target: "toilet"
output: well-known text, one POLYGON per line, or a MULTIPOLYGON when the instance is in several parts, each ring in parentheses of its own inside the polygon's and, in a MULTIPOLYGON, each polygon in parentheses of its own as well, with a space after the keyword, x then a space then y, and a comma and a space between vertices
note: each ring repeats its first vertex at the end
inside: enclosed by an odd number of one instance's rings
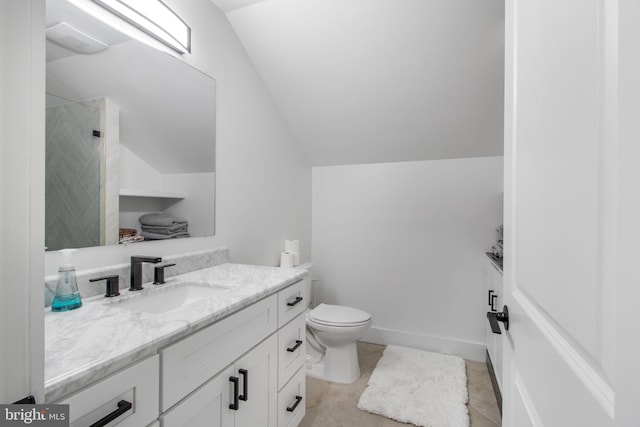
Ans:
MULTIPOLYGON (((357 341, 363 337, 372 325, 371 315, 361 310, 351 307, 321 303, 316 306, 318 290, 314 284, 315 280, 308 279, 307 284, 307 292, 309 303, 306 314, 307 335, 306 374, 312 377, 335 382, 348 384, 356 381, 360 376, 360 369, 357 354, 357 341)), ((313 265, 310 261, 297 267, 311 272, 313 265)))
POLYGON ((307 312, 306 316, 308 348, 310 352, 316 351, 316 359, 309 355, 307 366, 307 375, 325 380, 342 383, 354 383, 360 376, 360 370, 357 353, 357 341, 363 337, 371 326, 372 320, 369 314, 361 310, 351 307, 321 303, 315 308, 307 312))

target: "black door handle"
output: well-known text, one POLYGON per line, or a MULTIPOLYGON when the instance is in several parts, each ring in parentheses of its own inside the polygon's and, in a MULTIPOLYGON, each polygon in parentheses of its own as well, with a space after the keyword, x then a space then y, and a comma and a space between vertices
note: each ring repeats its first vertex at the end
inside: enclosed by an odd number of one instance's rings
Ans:
POLYGON ((289 352, 293 352, 299 348, 303 343, 304 342, 300 340, 296 340, 295 343, 296 344, 292 347, 287 348, 288 353, 289 352))
POLYGON ((244 393, 238 396, 239 400, 246 401, 248 400, 248 370, 244 369, 239 369, 239 373, 243 376, 243 389, 244 393))
POLYGON ((303 397, 298 395, 295 397, 296 401, 292 406, 286 408, 287 412, 291 412, 295 411, 295 410, 299 404, 303 399, 303 397))
POLYGON ((291 302, 287 302, 287 306, 289 306, 291 307, 296 305, 303 300, 303 297, 299 296, 292 301, 291 302))
POLYGON ((487 315, 491 328, 492 332, 495 334, 501 334, 501 331, 498 322, 499 321, 504 323, 505 330, 509 330, 509 316, 508 307, 505 305, 502 312, 498 312, 496 313, 492 312, 488 312, 487 315))
POLYGON ((89 427, 102 427, 107 425, 114 420, 128 411, 132 408, 132 403, 124 400, 120 400, 117 404, 118 408, 93 424, 89 427))
POLYGON ((239 379, 235 376, 231 376, 229 379, 232 383, 234 388, 233 395, 233 403, 229 404, 229 409, 235 410, 237 411, 239 406, 238 383, 239 379))

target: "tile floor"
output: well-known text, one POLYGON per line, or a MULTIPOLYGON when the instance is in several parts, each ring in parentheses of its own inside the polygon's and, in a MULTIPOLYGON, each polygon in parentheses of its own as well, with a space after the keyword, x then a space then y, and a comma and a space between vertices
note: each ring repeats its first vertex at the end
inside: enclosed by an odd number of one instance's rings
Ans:
MULTIPOLYGON (((358 343, 358 350, 362 376, 353 384, 347 385, 323 381, 307 377, 307 391, 306 414, 299 426, 304 427, 380 427, 409 426, 406 424, 395 421, 359 410, 357 404, 371 374, 382 354, 385 347, 380 345, 365 343, 358 343)), ((469 396, 468 408, 471 421, 471 427, 500 427, 501 419, 486 366, 483 362, 477 362, 466 360, 469 396)))

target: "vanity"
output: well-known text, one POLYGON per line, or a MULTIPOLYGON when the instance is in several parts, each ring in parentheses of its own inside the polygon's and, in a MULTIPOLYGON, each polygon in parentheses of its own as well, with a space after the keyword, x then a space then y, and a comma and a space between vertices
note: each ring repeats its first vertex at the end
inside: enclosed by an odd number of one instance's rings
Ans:
POLYGON ((249 426, 290 427, 297 426, 305 414, 305 340, 306 329, 304 313, 308 303, 307 288, 308 274, 306 270, 225 263, 170 277, 164 285, 144 284, 144 291, 131 292, 121 289, 121 295, 113 298, 98 296, 85 299, 82 308, 67 312, 45 312, 45 390, 47 402, 69 404, 71 426, 209 426, 249 426))

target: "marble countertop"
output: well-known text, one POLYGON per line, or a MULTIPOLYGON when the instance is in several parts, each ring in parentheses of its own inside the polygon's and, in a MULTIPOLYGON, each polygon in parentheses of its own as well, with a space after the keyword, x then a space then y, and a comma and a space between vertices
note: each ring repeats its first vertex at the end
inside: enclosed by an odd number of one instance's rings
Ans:
POLYGON ((96 297, 84 299, 82 308, 67 312, 52 312, 48 308, 45 313, 45 398, 47 402, 52 402, 95 381, 156 353, 170 343, 233 313, 305 277, 308 271, 298 268, 288 269, 227 263, 171 277, 164 285, 156 286, 146 282, 144 291, 130 292, 121 290, 121 296, 112 298, 96 297), (183 281, 196 282, 222 288, 214 297, 203 299, 174 310, 158 314, 146 313, 118 307, 118 303, 129 298, 138 298, 157 289, 174 286, 183 281))

